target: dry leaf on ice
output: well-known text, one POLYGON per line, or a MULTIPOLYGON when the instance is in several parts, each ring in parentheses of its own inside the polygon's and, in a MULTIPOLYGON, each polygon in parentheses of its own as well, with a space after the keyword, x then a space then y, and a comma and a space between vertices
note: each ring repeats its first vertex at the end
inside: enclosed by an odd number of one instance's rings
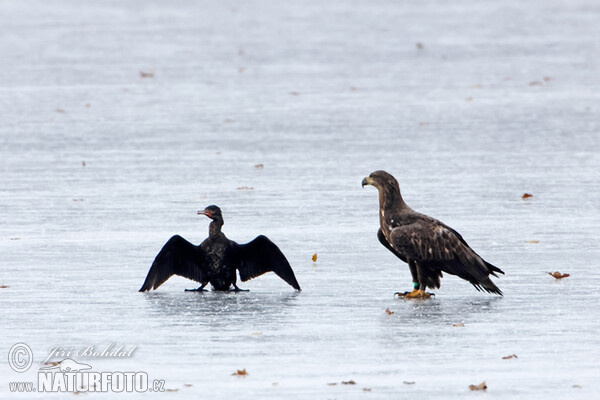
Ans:
POLYGON ((487 389, 487 386, 485 381, 478 385, 469 385, 469 389, 474 391, 485 390, 487 389))
POLYGON ((557 279, 562 279, 570 276, 570 274, 561 274, 560 272, 556 271, 552 273, 549 272, 547 273, 557 279))
POLYGON ((245 368, 241 370, 238 370, 231 375, 235 376, 247 376, 248 374, 248 373, 245 368))

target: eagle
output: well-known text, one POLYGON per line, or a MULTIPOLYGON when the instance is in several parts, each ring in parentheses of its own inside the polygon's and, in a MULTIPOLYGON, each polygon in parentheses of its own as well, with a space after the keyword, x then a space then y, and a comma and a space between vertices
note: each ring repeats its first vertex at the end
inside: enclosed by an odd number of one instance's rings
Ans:
POLYGON ((424 291, 428 288, 440 288, 442 272, 452 274, 470 282, 479 291, 484 291, 502 296, 502 292, 490 279, 489 274, 498 277, 497 273, 505 274, 502 270, 487 262, 472 249, 458 232, 440 221, 424 214, 415 211, 406 204, 402 198, 398 182, 390 173, 380 170, 372 173, 362 180, 362 186, 371 185, 378 189, 380 208, 380 228, 377 233, 379 241, 396 256, 409 265, 414 286, 413 292, 396 293, 407 298, 429 298, 432 294, 424 291))

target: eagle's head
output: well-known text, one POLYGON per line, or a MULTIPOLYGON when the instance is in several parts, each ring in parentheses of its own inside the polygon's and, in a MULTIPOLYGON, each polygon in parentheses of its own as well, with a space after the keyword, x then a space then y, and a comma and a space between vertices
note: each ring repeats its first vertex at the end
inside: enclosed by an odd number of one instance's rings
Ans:
POLYGON ((362 180, 362 188, 366 185, 372 185, 378 189, 387 188, 399 188, 397 180, 390 174, 382 170, 379 170, 372 173, 367 177, 362 180))

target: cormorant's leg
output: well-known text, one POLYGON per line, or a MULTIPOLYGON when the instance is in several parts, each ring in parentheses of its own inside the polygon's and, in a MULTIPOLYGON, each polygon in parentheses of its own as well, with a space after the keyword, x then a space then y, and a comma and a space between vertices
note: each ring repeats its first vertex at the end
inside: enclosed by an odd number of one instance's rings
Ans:
POLYGON ((185 289, 185 291, 192 292, 202 292, 209 291, 203 288, 206 286, 207 286, 208 282, 201 285, 201 286, 195 289, 185 289))
POLYGON ((240 289, 235 283, 233 284, 234 288, 234 289, 230 291, 239 292, 249 292, 249 289, 240 289))

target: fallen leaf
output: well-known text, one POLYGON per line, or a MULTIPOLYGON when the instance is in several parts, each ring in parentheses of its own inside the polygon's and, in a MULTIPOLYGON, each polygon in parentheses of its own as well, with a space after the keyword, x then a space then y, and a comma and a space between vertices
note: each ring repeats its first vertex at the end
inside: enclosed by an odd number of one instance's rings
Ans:
POLYGON ((298 96, 299 94, 300 93, 296 92, 292 91, 294 92, 289 92, 289 94, 294 96, 298 96))
POLYGON ((21 240, 21 238, 17 237, 13 237, 15 238, 10 238, 10 240, 21 240))
POLYGON ((232 123, 235 121, 232 119, 228 118, 224 120, 224 123, 232 123))
POLYGON ((420 127, 427 126, 430 124, 427 122, 420 122, 419 125, 420 127))
POLYGON ((190 384, 184 384, 184 387, 191 387, 194 385, 190 384))
POLYGON ((165 389, 166 392, 178 392, 179 390, 178 388, 175 388, 171 389, 165 389))
POLYGON ((253 166, 257 169, 263 169, 264 167, 264 165, 262 164, 257 164, 253 166))
POLYGON ((416 46, 419 50, 423 50, 424 49, 424 45, 422 43, 418 42, 417 41, 416 46))
POLYGON ((78 199, 73 199, 74 202, 81 202, 85 200, 81 198, 80 198, 78 199))
POLYGON ((154 72, 146 72, 140 71, 139 73, 142 78, 154 78, 154 72))
POLYGON ((350 89, 352 91, 357 91, 357 88, 353 86, 351 86, 350 89))
POLYGON ((528 240, 530 241, 526 241, 526 243, 530 243, 535 244, 539 243, 539 240, 528 240))
POLYGON ((363 388, 362 390, 366 392, 370 392, 373 390, 370 388, 363 388))
POLYGON ((468 101, 472 101, 474 99, 471 97, 469 97, 464 100, 468 101))
POLYGON ((84 161, 82 161, 82 166, 85 167, 86 166, 86 162, 84 161))
POLYGON ((394 314, 393 310, 392 312, 388 307, 385 311, 388 315, 390 315, 394 314))
POLYGON ((243 186, 242 187, 238 187, 237 190, 254 190, 254 188, 253 187, 243 186))
POLYGON ((531 86, 541 86, 542 84, 542 82, 538 81, 532 81, 528 84, 531 86))
POLYGON ((413 385, 416 383, 413 381, 403 381, 403 384, 409 385, 413 385))
POLYGON ((341 383, 344 385, 354 385, 357 383, 353 380, 348 380, 350 381, 342 381, 341 383))
POLYGON ((326 385, 333 386, 337 385, 337 382, 330 382, 332 383, 326 383, 328 384, 326 385))
POLYGON ((582 388, 582 386, 576 384, 571 387, 573 388, 582 388))
POLYGON ((515 354, 513 354, 511 355, 502 357, 502 359, 510 359, 517 358, 519 357, 515 354))
POLYGON ((0 285, 0 289, 10 288, 10 286, 4 285, 0 285))
POLYGON ((471 89, 481 89, 482 87, 482 85, 480 84, 475 84, 471 86, 471 89))
POLYGON ((231 375, 235 376, 247 376, 248 374, 248 373, 245 368, 241 370, 238 370, 231 375))
POLYGON ((278 382, 274 382, 273 381, 272 386, 277 386, 280 384, 278 382))
POLYGON ((473 391, 486 390, 487 388, 486 382, 485 381, 478 385, 469 385, 469 389, 473 391))
POLYGON ((62 109, 58 108, 55 110, 55 112, 60 113, 64 113, 66 112, 62 109))
POLYGON ((241 67, 239 68, 238 69, 238 73, 242 74, 245 70, 247 68, 241 67))
POLYGON ((528 193, 524 193, 522 196, 522 199, 525 199, 533 197, 533 195, 528 193))
POLYGON ((90 103, 86 103, 85 106, 86 108, 90 108, 91 107, 90 103))
POLYGON ((257 336, 261 336, 263 333, 259 331, 257 332, 252 332, 252 335, 257 336))
POLYGON ((314 262, 318 261, 317 260, 317 253, 315 253, 314 255, 313 253, 312 260, 314 262))
POLYGON ((85 392, 78 391, 74 391, 73 394, 75 395, 79 395, 85 393, 85 392))
POLYGON ((239 50, 238 52, 238 56, 240 56, 244 55, 244 51, 243 50, 239 50))
POLYGON ((546 82, 548 82, 552 79, 551 78, 546 76, 547 77, 545 77, 542 79, 546 82))
POLYGON ((463 327, 465 326, 464 323, 454 323, 453 326, 456 327, 463 327))
POLYGON ((549 272, 547 273, 557 279, 562 279, 570 276, 570 274, 561 274, 560 272, 556 271, 552 273, 549 272))

